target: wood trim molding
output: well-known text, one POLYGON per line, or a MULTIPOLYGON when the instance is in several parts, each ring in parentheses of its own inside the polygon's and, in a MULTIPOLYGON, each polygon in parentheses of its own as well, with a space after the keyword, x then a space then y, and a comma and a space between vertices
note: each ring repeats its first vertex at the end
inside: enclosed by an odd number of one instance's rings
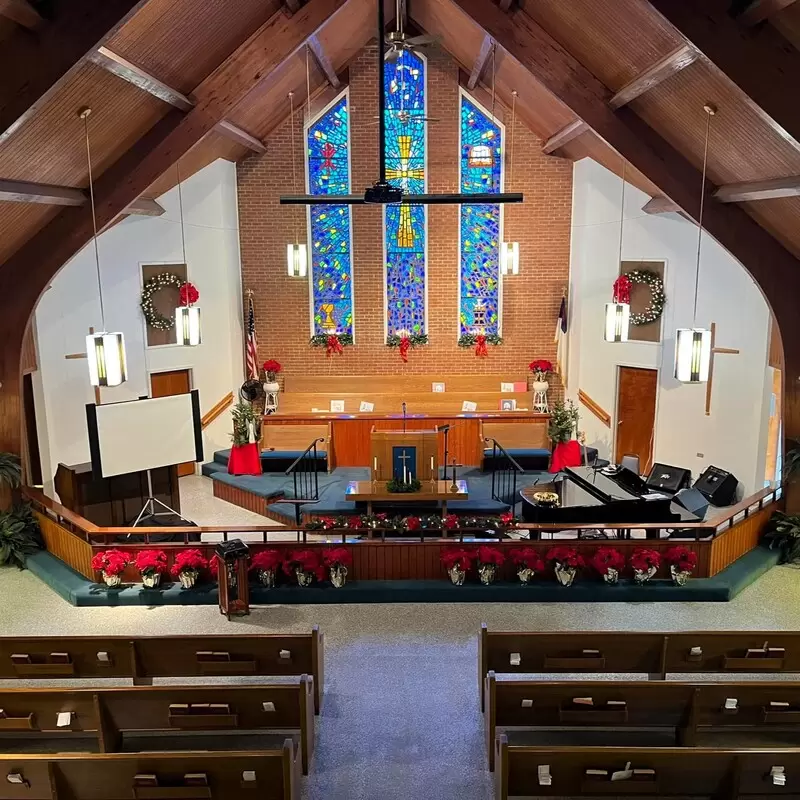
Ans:
POLYGON ((606 427, 611 428, 611 416, 604 409, 585 393, 579 389, 578 394, 579 401, 589 409, 606 427))
POLYGON ((233 402, 233 392, 229 392, 201 418, 201 427, 203 430, 222 414, 233 402))

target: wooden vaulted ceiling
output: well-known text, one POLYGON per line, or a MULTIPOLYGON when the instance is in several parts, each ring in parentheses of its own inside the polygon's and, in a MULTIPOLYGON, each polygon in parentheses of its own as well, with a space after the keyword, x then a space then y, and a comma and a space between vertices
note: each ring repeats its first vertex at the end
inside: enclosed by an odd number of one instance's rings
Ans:
MULTIPOLYGON (((122 213, 153 213, 151 206, 130 206, 136 198, 155 198, 175 183, 177 158, 184 176, 221 157, 236 161, 263 147, 262 141, 289 114, 289 91, 297 107, 305 101, 307 60, 312 97, 319 103, 347 79, 347 65, 374 36, 375 0, 104 0, 48 0, 39 18, 36 0, 0 0, 0 67, 5 75, 31 73, 32 79, 0 89, 0 266, 38 258, 58 236, 66 241, 51 257, 65 260, 87 241, 86 207, 4 200, 19 182, 85 190, 88 184, 80 106, 91 106, 90 130, 102 225, 122 213), (43 52, 58 55, 42 66, 43 52)), ((748 184, 787 178, 779 189, 768 183, 774 197, 734 203, 794 256, 800 256, 800 131, 797 98, 800 67, 800 4, 777 0, 455 0, 408 0, 410 21, 417 29, 440 36, 440 43, 462 67, 465 82, 487 89, 494 71, 499 102, 509 108, 514 91, 520 116, 555 156, 577 159, 589 155, 618 173, 625 156, 630 180, 652 196, 668 195, 651 208, 662 210, 680 207, 695 216, 700 184, 695 174, 702 161, 706 100, 720 108, 712 124, 708 168, 709 182, 739 200, 737 184, 746 183, 744 198, 771 196, 748 184)), ((711 213, 721 230, 741 217, 723 209, 711 213)), ((393 0, 387 0, 387 16, 394 18, 393 0)))

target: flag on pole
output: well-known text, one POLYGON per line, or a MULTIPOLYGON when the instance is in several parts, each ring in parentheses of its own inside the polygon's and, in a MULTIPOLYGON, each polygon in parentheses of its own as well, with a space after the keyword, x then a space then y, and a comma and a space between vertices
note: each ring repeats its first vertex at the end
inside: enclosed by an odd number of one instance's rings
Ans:
POLYGON ((259 376, 257 348, 254 308, 252 297, 252 293, 248 294, 248 313, 247 328, 246 351, 246 363, 248 378, 257 380, 259 376))
POLYGON ((557 347, 556 354, 556 362, 557 372, 560 376, 563 385, 566 389, 567 383, 567 372, 568 368, 567 361, 567 332, 568 328, 567 315, 567 303, 566 294, 563 294, 561 301, 555 331, 554 341, 557 347))

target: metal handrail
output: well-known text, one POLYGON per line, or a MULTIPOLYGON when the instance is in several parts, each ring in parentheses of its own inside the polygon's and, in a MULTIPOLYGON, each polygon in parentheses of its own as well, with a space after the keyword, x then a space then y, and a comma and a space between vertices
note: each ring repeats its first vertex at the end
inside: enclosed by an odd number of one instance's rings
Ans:
POLYGON ((301 455, 297 457, 285 472, 285 476, 291 475, 293 479, 293 497, 284 500, 295 505, 295 519, 298 526, 301 522, 301 505, 319 502, 319 496, 317 444, 324 442, 325 438, 315 438, 301 455), (301 469, 304 462, 310 462, 312 469, 301 469), (298 492, 298 478, 300 489, 298 492))
POLYGON ((492 499, 498 502, 506 503, 510 497, 510 505, 513 512, 517 499, 517 476, 525 471, 495 438, 485 437, 484 442, 492 444, 492 466, 491 470, 492 476, 492 499), (497 457, 505 458, 503 468, 497 468, 497 457))
POLYGON ((293 463, 285 470, 285 474, 287 475, 291 474, 298 462, 303 458, 313 449, 316 457, 316 447, 317 443, 323 443, 326 439, 323 437, 312 440, 312 442, 301 455, 297 457, 293 463))
POLYGON ((525 471, 518 463, 505 449, 496 439, 489 437, 485 437, 483 441, 493 443, 494 448, 499 449, 502 455, 506 457, 513 465, 518 473, 522 473, 525 471))

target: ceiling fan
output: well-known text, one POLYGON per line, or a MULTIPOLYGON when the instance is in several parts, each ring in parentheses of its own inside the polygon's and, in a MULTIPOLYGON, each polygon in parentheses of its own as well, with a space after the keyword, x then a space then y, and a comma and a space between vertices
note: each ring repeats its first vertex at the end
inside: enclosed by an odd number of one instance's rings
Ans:
MULTIPOLYGON (((390 184, 387 180, 386 156, 384 147, 386 130, 386 113, 384 91, 386 61, 379 47, 378 52, 378 124, 379 178, 373 186, 366 188, 363 195, 284 195, 279 198, 280 205, 322 205, 405 204, 424 205, 447 204, 492 204, 519 203, 523 202, 523 193, 468 193, 414 194, 406 192, 401 188, 390 184)), ((377 0, 378 11, 377 15, 378 41, 384 41, 385 20, 383 0, 377 0)), ((396 61, 405 49, 412 49, 420 44, 411 45, 410 40, 403 39, 396 57, 390 60, 396 61)), ((399 33, 394 31, 389 37, 399 33)), ((399 24, 400 32, 403 24, 399 24)))
POLYGON ((384 39, 389 48, 384 55, 384 60, 389 63, 396 62, 405 50, 416 54, 424 46, 437 42, 440 37, 425 34, 411 37, 404 31, 404 24, 406 16, 405 0, 396 0, 396 14, 397 30, 389 32, 384 39))

